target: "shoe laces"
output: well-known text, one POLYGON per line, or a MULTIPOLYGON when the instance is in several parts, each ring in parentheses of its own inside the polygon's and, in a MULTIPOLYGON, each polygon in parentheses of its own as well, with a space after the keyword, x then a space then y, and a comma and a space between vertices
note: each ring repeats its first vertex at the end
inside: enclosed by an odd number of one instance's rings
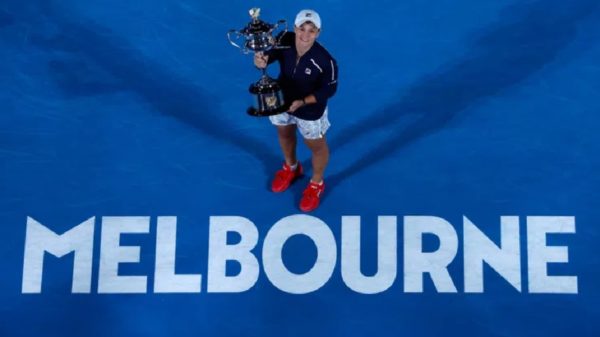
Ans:
POLYGON ((284 180, 285 181, 293 179, 294 175, 295 175, 295 171, 289 168, 284 167, 284 168, 276 172, 276 178, 280 180, 284 180))
POLYGON ((304 190, 303 194, 306 198, 311 199, 316 199, 320 197, 320 193, 322 192, 322 185, 320 185, 316 183, 311 182, 308 187, 304 190))

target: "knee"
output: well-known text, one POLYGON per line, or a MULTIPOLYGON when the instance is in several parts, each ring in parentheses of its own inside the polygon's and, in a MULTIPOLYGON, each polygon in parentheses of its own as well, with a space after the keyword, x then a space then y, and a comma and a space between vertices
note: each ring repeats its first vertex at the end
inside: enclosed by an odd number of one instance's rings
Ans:
POLYGON ((325 139, 319 139, 315 140, 305 140, 305 142, 313 154, 328 154, 329 150, 326 142, 325 139))

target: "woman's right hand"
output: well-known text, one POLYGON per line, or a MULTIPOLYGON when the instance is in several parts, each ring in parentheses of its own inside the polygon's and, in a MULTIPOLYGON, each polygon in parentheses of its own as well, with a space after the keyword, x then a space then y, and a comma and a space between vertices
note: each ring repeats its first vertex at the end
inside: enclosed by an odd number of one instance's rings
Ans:
POLYGON ((262 69, 267 67, 268 57, 268 55, 264 55, 264 53, 262 52, 258 52, 254 54, 254 63, 257 68, 262 69))

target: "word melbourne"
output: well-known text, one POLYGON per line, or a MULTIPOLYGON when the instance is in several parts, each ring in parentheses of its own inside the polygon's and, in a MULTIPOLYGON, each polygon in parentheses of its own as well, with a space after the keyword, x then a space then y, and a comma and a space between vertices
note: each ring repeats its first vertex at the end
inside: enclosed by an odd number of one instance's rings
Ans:
MULTIPOLYGON (((352 291, 364 294, 374 294, 387 291, 397 279, 398 225, 396 216, 378 216, 377 228, 377 255, 377 270, 372 276, 361 273, 361 218, 357 216, 342 216, 340 242, 337 241, 330 227, 319 218, 307 215, 291 215, 278 220, 268 231, 259 250, 259 231, 251 220, 238 216, 210 216, 208 230, 208 256, 205 287, 202 274, 176 274, 176 217, 156 217, 155 237, 150 238, 155 247, 153 285, 152 292, 157 293, 238 293, 250 290, 258 280, 261 268, 271 284, 283 292, 294 294, 304 294, 316 291, 330 281, 339 259, 342 282, 352 291), (289 270, 284 263, 283 248, 287 240, 296 235, 306 236, 313 242, 318 255, 307 272, 299 274, 289 270), (237 275, 228 275, 226 265, 236 262, 240 267, 237 275), (235 243, 228 242, 227 235, 237 235, 241 239, 235 243)), ((528 216, 521 220, 518 216, 500 216, 500 243, 496 244, 466 217, 463 217, 461 262, 464 270, 462 289, 465 293, 484 293, 484 265, 490 266, 496 272, 495 279, 503 278, 517 292, 576 294, 578 290, 577 276, 549 275, 547 266, 568 264, 568 246, 548 245, 546 237, 575 233, 575 216, 528 216), (526 238, 520 240, 520 221, 524 219, 526 238), (526 272, 521 267, 522 253, 526 253, 526 272), (523 290, 522 274, 527 275, 527 288, 523 290), (521 241, 526 242, 526 247, 521 247, 521 241)), ((59 258, 73 252, 72 293, 92 293, 92 275, 97 275, 97 294, 148 293, 148 275, 123 275, 120 265, 134 265, 140 262, 141 246, 120 244, 121 236, 142 235, 149 236, 151 217, 103 217, 97 222, 101 224, 97 273, 93 273, 95 216, 61 234, 56 233, 31 217, 27 217, 22 286, 22 293, 41 293, 44 270, 44 257, 47 252, 59 258)), ((409 293, 424 293, 424 277, 430 277, 436 292, 453 293, 458 291, 448 267, 456 258, 459 248, 459 236, 454 226, 443 218, 432 216, 403 216, 403 291, 409 293), (424 251, 424 239, 425 235, 437 237, 440 246, 432 251, 424 251)), ((70 258, 52 263, 70 263, 70 258)))

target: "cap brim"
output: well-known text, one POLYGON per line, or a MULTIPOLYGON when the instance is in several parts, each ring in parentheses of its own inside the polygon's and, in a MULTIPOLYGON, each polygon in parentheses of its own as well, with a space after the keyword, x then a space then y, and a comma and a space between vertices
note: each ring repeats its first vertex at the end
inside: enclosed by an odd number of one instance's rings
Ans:
POLYGON ((312 23, 317 29, 320 29, 320 25, 319 25, 313 21, 309 19, 304 19, 297 21, 295 24, 295 26, 299 27, 305 23, 308 22, 312 23))

